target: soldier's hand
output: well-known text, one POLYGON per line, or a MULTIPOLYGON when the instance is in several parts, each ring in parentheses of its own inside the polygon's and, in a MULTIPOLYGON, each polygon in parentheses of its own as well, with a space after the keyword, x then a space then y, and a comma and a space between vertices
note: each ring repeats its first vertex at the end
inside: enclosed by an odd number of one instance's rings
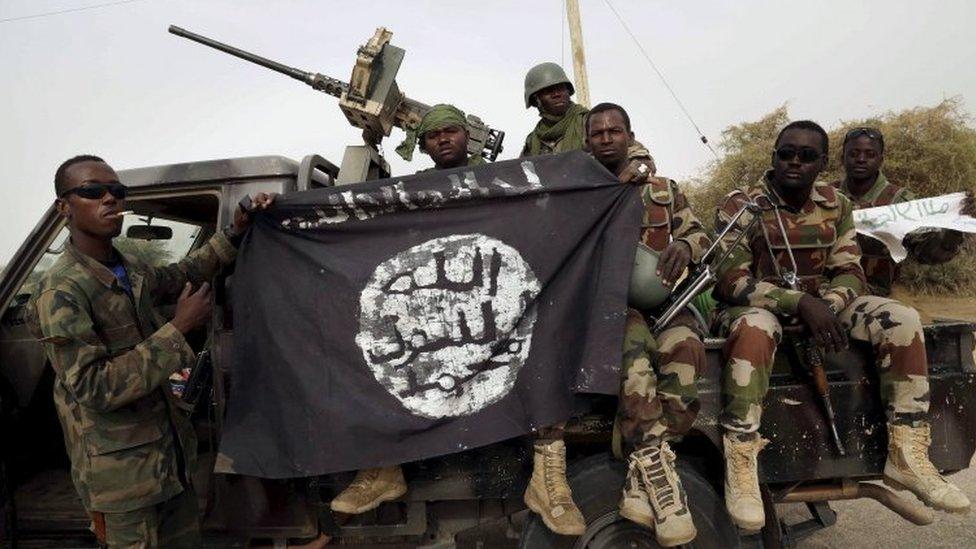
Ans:
POLYGON ((829 307, 825 301, 814 297, 808 294, 804 294, 798 303, 798 314, 810 331, 817 345, 828 352, 838 352, 846 348, 848 344, 846 331, 838 318, 829 307))
POLYGON ((638 185, 644 184, 648 182, 649 178, 653 176, 655 169, 653 162, 643 158, 637 158, 630 161, 628 165, 619 176, 618 178, 621 183, 626 183, 638 185))
POLYGON ((266 210, 273 202, 275 197, 275 193, 266 193, 262 192, 251 198, 251 209, 246 211, 239 207, 235 209, 233 225, 233 229, 236 235, 243 235, 250 226, 253 219, 252 213, 256 211, 266 210))
POLYGON ((210 284, 205 282, 194 292, 191 283, 187 282, 177 302, 174 318, 171 322, 181 333, 185 334, 194 329, 203 326, 210 318, 212 308, 210 284))
POLYGON ((675 282, 689 263, 691 258, 691 251, 690 247, 686 242, 679 240, 672 241, 660 256, 656 273, 661 278, 664 285, 671 288, 675 282))

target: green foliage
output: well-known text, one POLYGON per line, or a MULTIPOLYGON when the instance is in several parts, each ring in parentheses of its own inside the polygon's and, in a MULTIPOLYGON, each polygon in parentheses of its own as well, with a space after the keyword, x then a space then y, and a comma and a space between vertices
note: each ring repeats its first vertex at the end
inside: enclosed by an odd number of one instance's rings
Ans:
POLYGON ((120 237, 113 240, 113 245, 121 253, 127 257, 132 258, 151 266, 165 266, 172 262, 172 252, 167 247, 165 241, 155 240, 149 241, 120 237))
MULTIPOLYGON (((890 181, 910 189, 919 196, 933 196, 959 191, 976 189, 976 129, 970 126, 971 119, 965 111, 959 98, 951 98, 931 107, 921 107, 859 120, 843 121, 837 128, 829 129, 830 147, 828 167, 821 175, 822 180, 835 181, 843 178, 842 145, 844 136, 849 129, 862 126, 876 127, 884 134, 886 147, 883 170, 890 181)), ((756 122, 746 122, 727 128, 722 134, 721 148, 724 154, 720 160, 712 163, 700 176, 682 186, 698 216, 709 229, 713 226, 715 208, 726 194, 734 188, 758 180, 769 166, 774 140, 780 129, 790 121, 787 105, 782 105, 756 122)), ((976 245, 969 236, 969 243, 958 258, 942 265, 924 266, 908 261, 902 264, 901 282, 915 293, 933 294, 976 293, 976 245)))

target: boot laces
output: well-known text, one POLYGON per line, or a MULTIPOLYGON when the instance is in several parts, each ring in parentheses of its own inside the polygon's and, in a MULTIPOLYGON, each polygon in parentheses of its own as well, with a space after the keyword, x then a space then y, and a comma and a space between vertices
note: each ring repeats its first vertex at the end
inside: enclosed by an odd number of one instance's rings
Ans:
POLYGON ((753 447, 758 446, 758 441, 754 442, 747 442, 739 441, 731 445, 731 450, 728 457, 731 462, 731 467, 738 482, 735 483, 735 488, 740 494, 744 495, 759 496, 757 489, 758 485, 756 457, 757 451, 753 451, 753 447))
POLYGON ((564 480, 566 477, 566 466, 565 461, 561 456, 547 448, 544 454, 544 464, 545 468, 544 480, 548 496, 551 502, 555 505, 565 505, 569 506, 573 504, 571 495, 566 489, 564 480))
POLYGON ((919 478, 940 484, 945 482, 936 468, 929 459, 928 452, 928 448, 930 444, 930 438, 927 433, 916 430, 909 431, 910 435, 907 451, 916 467, 919 478))
POLYGON ((380 473, 380 469, 368 469, 359 471, 353 481, 349 486, 349 490, 367 491, 370 485, 374 483, 378 478, 380 473))
POLYGON ((634 464, 641 474, 640 476, 642 483, 651 497, 650 501, 659 520, 677 512, 683 508, 678 494, 680 480, 673 466, 675 455, 666 443, 662 443, 661 448, 652 447, 641 450, 635 454, 634 464))

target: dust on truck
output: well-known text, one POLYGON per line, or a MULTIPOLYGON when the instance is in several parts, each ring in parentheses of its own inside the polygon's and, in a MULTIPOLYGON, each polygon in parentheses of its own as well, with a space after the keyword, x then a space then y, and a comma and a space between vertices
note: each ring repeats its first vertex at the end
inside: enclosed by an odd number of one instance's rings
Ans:
MULTIPOLYGON (((531 473, 531 449, 520 439, 405 465, 411 489, 405 497, 359 517, 335 517, 328 508, 329 500, 350 481, 351 473, 282 481, 213 472, 231 378, 234 318, 228 290, 234 275, 224 274, 215 281, 215 306, 209 328, 189 337, 200 358, 184 394, 185 407, 192 415, 200 444, 198 466, 193 476, 201 502, 203 536, 207 545, 222 546, 260 539, 279 545, 329 534, 335 543, 366 547, 549 547, 656 547, 653 535, 616 514, 627 465, 613 456, 616 398, 591 396, 567 429, 570 464, 568 475, 576 501, 587 520, 588 530, 577 539, 556 536, 525 509, 521 496, 531 473)), ((742 538, 727 515, 721 493, 724 468, 718 424, 722 339, 706 340, 708 366, 699 384, 702 408, 693 430, 674 448, 699 533, 694 545, 732 547, 762 542, 765 547, 789 547, 808 534, 836 521, 829 501, 859 498, 875 499, 905 519, 921 525, 932 521, 932 512, 878 485, 863 482, 881 477, 887 446, 884 417, 869 349, 857 347, 830 357, 825 368, 837 425, 847 455, 839 455, 803 362, 784 344, 777 356, 761 432, 773 442, 758 457, 767 518, 763 532, 742 538), (811 515, 804 523, 786 525, 777 518, 775 503, 805 503, 811 515)), ((360 49, 350 84, 285 66, 173 27, 170 31, 282 72, 338 97, 347 120, 364 130, 364 145, 348 147, 339 166, 316 154, 299 161, 273 156, 182 163, 120 171, 121 180, 130 187, 122 250, 165 262, 178 260, 230 221, 240 199, 259 192, 289 193, 389 176, 389 168, 376 147, 392 127, 407 124, 427 106, 406 98, 394 83, 404 51, 389 43, 390 33, 382 28, 360 49)), ((22 245, 0 278, 0 538, 7 544, 97 546, 88 529, 89 520, 71 484, 68 461, 52 398, 54 376, 42 347, 27 330, 27 304, 37 280, 63 251, 68 231, 52 205, 22 245)), ((925 327, 931 382, 932 461, 940 470, 951 473, 968 467, 976 447, 976 363, 974 359, 974 323, 942 321, 925 327)), ((471 150, 493 160, 501 149, 503 134, 474 119, 471 150)))

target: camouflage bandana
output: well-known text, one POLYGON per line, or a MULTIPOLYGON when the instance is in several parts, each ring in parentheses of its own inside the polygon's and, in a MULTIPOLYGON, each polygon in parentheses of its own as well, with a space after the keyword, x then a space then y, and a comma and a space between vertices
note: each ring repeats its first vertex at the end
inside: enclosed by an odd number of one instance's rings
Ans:
POLYGON ((426 132, 457 125, 467 130, 466 116, 462 111, 449 104, 439 104, 434 106, 424 115, 419 124, 406 130, 406 136, 403 142, 396 148, 396 152, 405 160, 410 161, 417 142, 422 139, 426 132))

